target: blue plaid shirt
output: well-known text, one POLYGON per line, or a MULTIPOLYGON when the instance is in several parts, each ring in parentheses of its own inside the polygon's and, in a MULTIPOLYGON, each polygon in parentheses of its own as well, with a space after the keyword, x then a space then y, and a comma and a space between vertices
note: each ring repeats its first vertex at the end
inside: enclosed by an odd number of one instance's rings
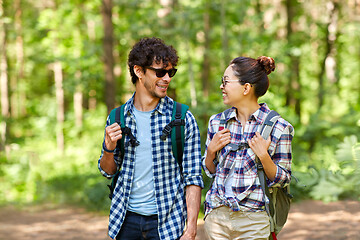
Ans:
MULTIPOLYGON (((170 135, 165 141, 160 139, 163 129, 171 120, 171 116, 174 102, 170 97, 161 98, 159 103, 151 115, 151 133, 153 168, 155 193, 158 215, 158 231, 161 239, 177 239, 182 235, 187 217, 185 197, 185 187, 189 185, 196 185, 203 188, 203 183, 201 169, 201 150, 199 129, 195 119, 191 112, 187 111, 185 119, 185 140, 183 156, 183 175, 181 176, 178 164, 173 155, 170 135)), ((136 147, 129 144, 129 138, 126 134, 124 143, 125 147, 124 159, 120 171, 120 175, 116 184, 110 208, 109 225, 109 229, 108 233, 111 238, 115 239, 124 221, 129 199, 134 173, 136 147)), ((131 129, 133 135, 137 137, 137 128, 133 108, 134 94, 125 104, 125 125, 131 129)), ((98 167, 103 176, 110 178, 113 177, 100 168, 100 160, 104 152, 103 148, 98 163, 98 167)), ((119 150, 115 149, 114 158, 116 164, 120 167, 119 150)), ((108 116, 106 126, 110 126, 110 121, 108 116)))
MULTIPOLYGON (((263 194, 257 174, 257 170, 254 153, 249 147, 235 152, 229 152, 231 147, 227 144, 220 152, 218 156, 218 160, 221 164, 217 165, 215 174, 211 174, 206 167, 205 162, 206 150, 203 159, 203 167, 207 175, 214 179, 211 189, 207 192, 205 204, 205 216, 215 208, 222 206, 228 206, 234 211, 263 211, 264 207, 263 194), (232 190, 235 196, 225 197, 225 182, 232 168, 234 169, 232 190)), ((292 159, 291 148, 291 143, 294 133, 293 126, 282 118, 278 119, 271 134, 271 143, 268 151, 277 168, 276 176, 273 182, 268 181, 269 187, 282 186, 290 183, 291 175, 291 163, 292 159)), ((226 117, 226 124, 225 128, 229 128, 231 135, 231 142, 236 144, 245 143, 254 136, 259 127, 264 121, 270 110, 264 102, 259 109, 251 115, 244 128, 236 116, 236 109, 233 107, 226 117)), ((206 148, 219 128, 221 113, 210 117, 206 144, 206 148)))

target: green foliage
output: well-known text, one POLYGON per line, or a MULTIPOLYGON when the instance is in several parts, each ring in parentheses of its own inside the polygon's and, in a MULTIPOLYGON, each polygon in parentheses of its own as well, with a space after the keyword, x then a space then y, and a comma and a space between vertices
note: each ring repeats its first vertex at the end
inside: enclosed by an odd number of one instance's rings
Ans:
MULTIPOLYGON (((82 129, 77 129, 69 122, 65 126, 67 148, 64 155, 56 150, 56 140, 54 137, 54 132, 50 130, 56 122, 51 114, 47 117, 41 117, 42 121, 33 121, 34 119, 23 120, 23 124, 27 123, 28 128, 34 131, 29 133, 21 144, 23 147, 18 144, 11 144, 12 151, 9 157, 1 155, 0 168, 0 179, 3 184, 0 193, 0 203, 13 202, 25 203, 30 202, 43 202, 66 203, 80 204, 96 210, 104 210, 109 208, 108 193, 106 185, 109 181, 101 176, 97 168, 97 160, 100 155, 103 132, 103 128, 105 124, 105 106, 101 106, 95 111, 88 111, 84 116, 84 124, 82 129)), ((39 113, 51 112, 47 107, 40 108, 39 113)))
POLYGON ((330 169, 329 165, 320 167, 316 169, 311 167, 305 172, 295 172, 295 174, 299 179, 301 184, 297 184, 295 187, 295 192, 299 195, 299 193, 308 194, 314 199, 322 200, 327 202, 347 198, 360 200, 360 143, 355 135, 350 135, 352 136, 345 137, 343 142, 339 143, 330 169), (307 191, 303 191, 305 187, 307 191))
MULTIPOLYGON (((290 1, 295 5, 290 17, 286 16, 286 1, 225 1, 191 0, 171 1, 170 6, 163 1, 134 1, 114 0, 113 12, 114 46, 117 105, 126 101, 134 89, 130 81, 127 66, 127 58, 130 48, 139 38, 155 36, 162 38, 177 49, 180 57, 179 71, 172 81, 169 93, 178 101, 189 105, 199 124, 203 151, 209 117, 227 108, 222 102, 219 80, 230 60, 238 56, 257 57, 263 55, 272 56, 276 62, 276 71, 271 74, 269 91, 261 100, 277 111, 294 126, 295 134, 293 141, 293 173, 300 181, 291 183, 296 199, 312 198, 330 201, 345 198, 359 199, 359 162, 360 116, 360 80, 359 61, 360 42, 359 21, 355 19, 356 11, 349 1, 339 2, 337 21, 330 56, 337 62, 333 69, 335 79, 328 77, 330 65, 320 77, 328 45, 327 33, 330 16, 326 3, 319 1, 312 2, 290 1), (296 85, 296 90, 291 93, 299 99, 299 110, 288 98, 288 91, 296 85), (205 55, 209 60, 208 78, 203 80, 205 55), (209 84, 208 95, 203 94, 205 80, 209 84), (324 98, 323 106, 319 106, 320 91, 324 98), (294 67, 294 59, 298 61, 298 73, 294 67), (287 31, 289 26, 294 27, 289 37, 287 31), (191 90, 195 90, 196 100, 191 94, 191 90)), ((82 203, 97 209, 108 208, 106 181, 97 169, 107 109, 104 105, 103 30, 100 0, 66 0, 54 2, 21 1, 21 15, 14 9, 15 5, 10 1, 4 1, 4 10, 0 20, 6 24, 9 85, 11 118, 0 117, 1 123, 6 122, 8 127, 7 150, 0 152, 0 203, 45 201, 82 203), (57 109, 53 65, 57 60, 62 63, 65 116, 64 126, 65 152, 61 154, 56 145, 57 109), (77 90, 83 92, 83 126, 75 126, 74 94, 77 90), (90 108, 90 101, 96 101, 96 110, 90 108), (22 52, 24 57, 23 66, 20 58, 22 52), (22 39, 23 53, 19 47, 22 39)), ((208 178, 204 177, 207 188, 210 183, 208 178)))

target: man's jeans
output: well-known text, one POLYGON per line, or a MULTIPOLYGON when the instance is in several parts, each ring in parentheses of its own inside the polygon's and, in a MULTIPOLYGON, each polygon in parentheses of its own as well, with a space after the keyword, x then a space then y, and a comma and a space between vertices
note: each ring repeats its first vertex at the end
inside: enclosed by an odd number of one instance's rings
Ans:
POLYGON ((158 224, 157 215, 153 215, 149 216, 140 215, 136 213, 128 211, 126 214, 124 222, 119 233, 116 238, 118 240, 159 240, 158 228, 158 224))

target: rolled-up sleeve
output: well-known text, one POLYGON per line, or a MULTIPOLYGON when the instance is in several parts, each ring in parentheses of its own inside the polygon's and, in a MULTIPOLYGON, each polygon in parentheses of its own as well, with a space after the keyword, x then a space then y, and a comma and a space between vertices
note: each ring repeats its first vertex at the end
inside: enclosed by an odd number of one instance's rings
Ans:
MULTIPOLYGON (((101 167, 100 165, 100 161, 104 153, 104 147, 103 149, 104 144, 103 144, 105 140, 105 129, 104 131, 104 136, 102 144, 101 153, 101 154, 98 160, 98 168, 101 174, 105 177, 109 179, 113 177, 116 174, 109 174, 104 171, 101 167)), ((117 171, 119 168, 119 158, 120 152, 118 148, 116 148, 113 154, 114 154, 114 160, 117 165, 117 171)), ((110 125, 110 119, 108 115, 106 123, 105 128, 110 125)))
POLYGON ((278 141, 272 158, 277 167, 277 170, 274 181, 270 182, 269 185, 270 187, 281 186, 285 186, 289 184, 291 179, 291 168, 292 156, 291 143, 294 135, 294 131, 293 127, 289 124, 284 130, 280 137, 278 141))
POLYGON ((215 175, 215 173, 211 173, 207 168, 205 162, 205 157, 206 159, 208 145, 209 145, 215 133, 215 130, 213 129, 218 129, 219 127, 219 121, 214 121, 216 115, 214 115, 210 117, 208 126, 206 143, 205 144, 205 152, 203 157, 202 158, 202 167, 205 173, 209 178, 213 178, 215 175))
POLYGON ((192 185, 196 185, 202 188, 204 187, 202 176, 201 167, 201 149, 200 134, 198 126, 196 121, 194 117, 190 111, 187 111, 186 116, 185 123, 186 121, 185 130, 185 139, 183 157, 183 170, 184 182, 185 186, 192 185))

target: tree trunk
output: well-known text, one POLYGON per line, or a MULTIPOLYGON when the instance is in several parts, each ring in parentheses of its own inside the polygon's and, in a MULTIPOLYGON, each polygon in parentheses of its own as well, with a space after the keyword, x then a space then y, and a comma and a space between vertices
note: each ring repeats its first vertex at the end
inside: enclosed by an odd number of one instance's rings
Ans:
MULTIPOLYGON (((296 115, 301 119, 301 95, 300 72, 300 61, 299 56, 294 55, 289 53, 290 63, 290 69, 287 86, 286 99, 286 105, 294 107, 296 115)), ((294 0, 286 0, 287 26, 287 38, 289 46, 297 46, 296 40, 293 35, 294 31, 293 26, 295 24, 293 20, 296 15, 296 8, 294 0)))
POLYGON ((267 24, 264 19, 264 14, 265 14, 262 9, 261 0, 256 0, 255 5, 255 10, 257 18, 258 23, 257 24, 258 30, 258 34, 260 37, 264 35, 265 28, 265 24, 267 24))
POLYGON ((82 91, 78 90, 74 93, 74 107, 75 119, 75 123, 76 127, 82 128, 83 117, 82 119, 83 113, 83 109, 82 105, 83 101, 83 95, 82 91))
POLYGON ((197 107, 196 87, 194 76, 192 61, 190 48, 189 43, 189 41, 186 41, 186 49, 188 61, 188 74, 190 85, 190 91, 191 103, 191 107, 193 108, 197 107))
POLYGON ((115 104, 115 86, 114 67, 113 44, 113 34, 112 11, 112 0, 102 0, 102 15, 104 31, 103 47, 104 51, 104 59, 105 81, 105 101, 107 108, 108 114, 114 108, 115 104))
POLYGON ((22 27, 22 15, 21 0, 15 0, 14 3, 15 14, 15 18, 14 23, 15 21, 16 43, 16 75, 12 78, 11 91, 11 116, 15 117, 15 118, 22 114, 22 116, 26 114, 25 101, 26 97, 23 88, 19 88, 19 87, 24 79, 24 49, 22 27))
MULTIPOLYGON (((158 22, 158 28, 154 29, 153 33, 155 36, 160 34, 164 40, 171 39, 172 39, 174 35, 174 31, 176 24, 179 20, 174 10, 180 8, 176 5, 179 3, 175 0, 158 0, 159 4, 161 7, 157 10, 158 22)), ((176 100, 178 95, 176 89, 171 85, 167 92, 167 95, 173 99, 176 100)), ((176 34, 180 34, 177 31, 176 34)))
POLYGON ((209 82, 210 72, 210 53, 209 55, 210 49, 210 4, 209 0, 205 0, 204 22, 204 34, 205 38, 204 49, 204 56, 202 70, 202 79, 203 93, 205 98, 207 98, 209 94, 209 90, 210 86, 209 82))
POLYGON ((96 96, 96 90, 92 89, 89 92, 88 108, 90 110, 95 110, 96 108, 97 103, 96 96))
MULTIPOLYGON (((90 19, 88 19, 86 23, 87 27, 87 34, 89 39, 94 43, 96 40, 96 23, 94 20, 90 19)), ((91 89, 91 90, 88 91, 88 95, 86 97, 87 101, 87 108, 90 110, 95 110, 96 108, 96 100, 95 95, 96 97, 96 91, 91 89)))
POLYGON ((61 62, 57 61, 58 62, 55 62, 53 67, 56 91, 57 107, 57 142, 58 150, 60 150, 63 154, 65 149, 64 138, 64 132, 63 132, 65 116, 64 109, 64 98, 63 79, 62 66, 61 62))
POLYGON ((3 21, 4 17, 4 13, 3 2, 0 0, 0 42, 1 46, 0 51, 0 77, 1 99, 1 123, 0 127, 1 139, 0 149, 1 151, 5 150, 5 147, 7 139, 7 131, 8 133, 7 124, 7 120, 10 115, 9 108, 10 104, 9 99, 8 73, 7 54, 6 50, 7 42, 7 36, 5 23, 3 21))
POLYGON ((223 55, 224 57, 222 62, 223 64, 224 65, 220 67, 223 69, 225 69, 229 63, 230 62, 229 49, 229 45, 227 29, 226 20, 226 9, 227 5, 226 0, 222 0, 221 3, 221 16, 222 34, 222 39, 223 55))
POLYGON ((330 19, 328 27, 328 42, 330 42, 330 51, 325 61, 325 65, 326 73, 327 78, 331 84, 335 84, 337 85, 339 80, 337 75, 336 72, 337 67, 336 56, 337 48, 336 50, 335 44, 337 37, 338 20, 339 8, 338 3, 334 2, 330 2, 332 3, 328 5, 330 8, 330 19))
MULTIPOLYGON (((80 84, 78 84, 78 85, 76 88, 73 99, 74 103, 75 124, 76 126, 76 127, 80 128, 82 127, 83 119, 83 95, 82 88, 80 84)), ((80 82, 81 80, 81 72, 79 71, 77 71, 75 75, 75 78, 77 78, 77 82, 80 82)))
POLYGON ((329 2, 328 6, 329 14, 329 21, 325 28, 325 52, 324 57, 321 64, 321 69, 319 75, 319 83, 318 98, 319 106, 318 110, 320 110, 324 103, 325 91, 325 85, 324 80, 326 74, 328 79, 333 81, 333 83, 337 81, 334 73, 329 73, 334 71, 332 70, 335 69, 336 65, 334 54, 336 50, 334 47, 334 43, 336 39, 336 34, 333 29, 336 29, 337 15, 337 5, 333 2, 329 2))

